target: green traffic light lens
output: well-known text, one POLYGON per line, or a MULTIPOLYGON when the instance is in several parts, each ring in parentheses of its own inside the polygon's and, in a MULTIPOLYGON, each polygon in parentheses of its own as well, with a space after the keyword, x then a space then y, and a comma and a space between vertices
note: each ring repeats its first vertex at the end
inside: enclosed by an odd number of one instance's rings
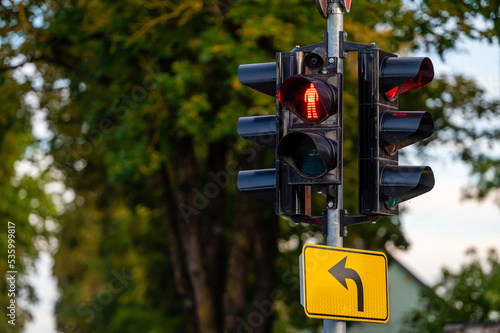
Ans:
POLYGON ((326 170, 322 160, 313 142, 308 139, 300 144, 295 152, 294 159, 299 170, 304 174, 308 176, 312 177, 323 174, 326 170))
POLYGON ((385 201, 386 206, 390 209, 393 209, 398 205, 399 197, 397 196, 385 201))
POLYGON ((324 175, 329 171, 337 167, 336 146, 336 142, 322 135, 314 133, 307 133, 298 131, 287 134, 279 143, 277 149, 277 153, 280 159, 298 172, 303 177, 310 179, 315 179, 324 175))

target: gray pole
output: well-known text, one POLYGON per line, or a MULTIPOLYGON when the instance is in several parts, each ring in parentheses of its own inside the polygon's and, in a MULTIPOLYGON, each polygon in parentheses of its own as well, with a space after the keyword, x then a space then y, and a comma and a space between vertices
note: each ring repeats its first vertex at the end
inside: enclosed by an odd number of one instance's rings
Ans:
MULTIPOLYGON (((337 62, 338 73, 343 73, 343 64, 342 60, 339 56, 340 50, 339 32, 343 30, 343 7, 339 0, 329 0, 328 7, 327 27, 328 37, 328 58, 330 63, 330 58, 334 58, 337 62)), ((331 206, 331 202, 327 203, 327 218, 328 227, 327 246, 342 247, 343 245, 343 240, 340 236, 340 211, 343 207, 343 186, 339 184, 338 189, 337 206, 334 210, 331 206)), ((346 321, 324 320, 324 333, 346 333, 346 321)))

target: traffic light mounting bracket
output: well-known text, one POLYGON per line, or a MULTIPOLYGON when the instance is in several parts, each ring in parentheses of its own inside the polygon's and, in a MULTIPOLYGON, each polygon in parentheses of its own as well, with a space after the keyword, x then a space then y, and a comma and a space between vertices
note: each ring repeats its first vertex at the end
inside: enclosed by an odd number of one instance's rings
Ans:
MULTIPOLYGON (((369 222, 373 223, 379 220, 383 215, 372 214, 374 215, 348 216, 347 210, 340 210, 340 214, 339 218, 340 224, 340 237, 347 237, 347 226, 365 223, 369 222)), ((295 215, 290 217, 293 222, 298 223, 304 223, 320 225, 323 227, 323 234, 326 238, 328 236, 327 227, 327 210, 324 210, 322 216, 313 217, 305 215, 295 215)))
POLYGON ((381 218, 381 215, 377 215, 375 214, 371 215, 351 216, 347 216, 348 213, 347 210, 341 210, 340 221, 340 236, 342 237, 346 237, 347 235, 347 226, 364 223, 371 222, 373 223, 377 221, 381 218))
POLYGON ((341 31, 339 32, 340 50, 340 57, 343 59, 347 58, 347 52, 355 51, 359 51, 369 47, 372 45, 353 42, 348 42, 347 39, 347 35, 348 35, 345 31, 341 31))
POLYGON ((324 32, 323 35, 323 42, 313 44, 305 46, 299 47, 301 46, 297 46, 289 52, 295 53, 293 52, 310 52, 319 47, 321 47, 325 49, 326 51, 327 47, 328 36, 327 32, 324 32))
MULTIPOLYGON (((375 222, 381 218, 381 215, 376 214, 356 216, 348 216, 347 210, 340 210, 339 222, 340 222, 340 236, 343 237, 347 236, 347 226, 370 222, 375 222)), ((346 59, 347 55, 347 52, 356 51, 356 52, 373 46, 373 45, 351 42, 347 42, 347 33, 343 31, 339 31, 340 49, 340 58, 346 59)), ((327 237, 327 210, 324 210, 322 216, 317 216, 313 217, 306 215, 294 215, 290 216, 291 220, 296 223, 305 223, 319 225, 323 226, 323 235, 327 237)), ((323 38, 323 42, 301 47, 296 47, 290 52, 312 52, 318 48, 322 48, 326 49, 328 45, 328 33, 324 31, 323 38)), ((335 191, 329 191, 322 193, 325 195, 328 204, 332 204, 330 208, 336 207, 336 198, 335 191)), ((334 59, 333 63, 329 63, 328 66, 336 67, 336 59, 334 59)))
MULTIPOLYGON (((339 31, 339 40, 340 58, 345 59, 347 58, 347 52, 358 51, 369 47, 373 45, 371 45, 353 42, 348 42, 347 39, 348 34, 344 31, 339 31)), ((301 47, 299 46, 295 47, 291 52, 311 52, 318 48, 322 48, 326 50, 328 47, 328 33, 324 31, 323 36, 323 42, 313 44, 301 47)), ((333 62, 328 61, 328 66, 336 67, 337 62, 336 58, 332 58, 333 62)))

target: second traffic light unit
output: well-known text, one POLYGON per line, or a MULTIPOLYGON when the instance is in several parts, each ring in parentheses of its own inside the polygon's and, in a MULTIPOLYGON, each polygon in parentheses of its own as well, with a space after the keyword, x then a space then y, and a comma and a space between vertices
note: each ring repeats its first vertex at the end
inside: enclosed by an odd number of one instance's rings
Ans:
POLYGON ((428 57, 400 57, 380 50, 375 44, 360 51, 358 60, 359 94, 359 212, 365 215, 398 215, 398 204, 432 190, 434 183, 433 171, 427 166, 398 166, 398 150, 428 137, 434 132, 434 125, 431 113, 424 111, 398 111, 398 95, 399 95, 429 83, 433 78, 434 74, 432 63, 428 57))

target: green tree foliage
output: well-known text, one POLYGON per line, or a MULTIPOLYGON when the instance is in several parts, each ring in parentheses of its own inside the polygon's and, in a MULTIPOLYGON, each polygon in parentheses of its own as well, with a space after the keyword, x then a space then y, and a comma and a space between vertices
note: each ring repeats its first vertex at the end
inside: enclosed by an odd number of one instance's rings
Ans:
POLYGON ((416 310, 408 316, 409 323, 404 332, 442 332, 443 324, 451 322, 481 322, 498 321, 500 317, 500 291, 499 287, 500 279, 500 262, 496 250, 490 250, 486 260, 486 265, 482 264, 479 257, 474 249, 467 250, 468 263, 463 265, 460 271, 455 273, 443 268, 441 279, 433 288, 424 289, 422 293, 422 299, 425 304, 420 310, 416 310))
MULTIPOLYGON (((55 221, 50 217, 56 215, 55 208, 52 200, 52 195, 44 195, 44 185, 52 179, 50 166, 51 160, 46 158, 37 144, 32 141, 30 118, 25 117, 25 113, 30 114, 34 112, 30 100, 22 91, 30 91, 30 84, 23 75, 18 75, 15 79, 9 71, 0 69, 0 109, 2 113, 0 120, 0 185, 0 248, 2 254, 0 258, 0 271, 2 275, 0 282, 0 306, 5 317, 0 322, 0 332, 20 332, 25 322, 30 319, 30 314, 24 309, 18 307, 15 314, 15 327, 6 321, 14 318, 5 316, 11 310, 7 310, 11 300, 15 300, 17 307, 22 296, 29 301, 35 301, 36 297, 32 289, 28 284, 23 273, 33 268, 34 259, 40 249, 51 249, 50 240, 45 226, 55 221), (16 271, 16 288, 12 289, 6 280, 6 271, 16 271), (8 226, 14 224, 14 238, 8 243, 8 226), (9 296, 14 293, 15 297, 9 296)), ((1 46, 0 51, 3 59, 5 47, 1 46)))
MULTIPOLYGON (((235 129, 238 117, 274 113, 274 100, 241 85, 236 78, 238 64, 274 61, 276 52, 321 41, 326 25, 311 1, 289 0, 230 1, 126 0, 113 2, 96 0, 4 0, 0 11, 1 104, 4 116, 0 122, 2 167, 1 182, 3 224, 9 219, 19 222, 20 254, 28 261, 36 256, 34 237, 44 236, 51 250, 56 250, 54 271, 62 294, 57 306, 58 327, 65 332, 231 332, 244 329, 259 332, 279 331, 320 326, 320 321, 306 320, 298 300, 297 259, 302 243, 310 239, 323 240, 318 228, 298 225, 276 217, 271 206, 238 192, 235 183, 236 170, 273 167, 273 153, 257 149, 238 137, 235 129), (41 171, 32 177, 15 176, 13 165, 19 159, 31 160, 41 171), (50 134, 35 137, 30 130, 36 111, 43 112, 50 134), (27 96, 34 96, 37 106, 26 102, 27 96), (47 228, 49 217, 57 227, 47 228)), ((382 49, 401 53, 431 47, 443 54, 454 48, 458 36, 492 40, 498 35, 498 2, 445 3, 429 1, 368 1, 355 4, 343 23, 351 41, 366 43, 376 42, 382 49), (485 23, 486 29, 477 29, 473 17, 485 23)), ((459 111, 470 117, 499 116, 498 103, 482 100, 482 91, 472 82, 459 78, 440 78, 418 93, 401 99, 404 110, 431 109, 441 130, 434 142, 453 141, 481 175, 477 193, 483 195, 498 187, 498 158, 469 149, 486 134, 473 131, 454 117, 459 111)), ((354 214, 357 209, 357 56, 351 53, 345 63, 344 159, 345 208, 354 214)), ((344 245, 369 249, 383 249, 387 241, 403 248, 408 245, 396 219, 386 219, 374 225, 352 227, 344 245)), ((486 128, 487 137, 498 138, 498 127, 486 128)))

